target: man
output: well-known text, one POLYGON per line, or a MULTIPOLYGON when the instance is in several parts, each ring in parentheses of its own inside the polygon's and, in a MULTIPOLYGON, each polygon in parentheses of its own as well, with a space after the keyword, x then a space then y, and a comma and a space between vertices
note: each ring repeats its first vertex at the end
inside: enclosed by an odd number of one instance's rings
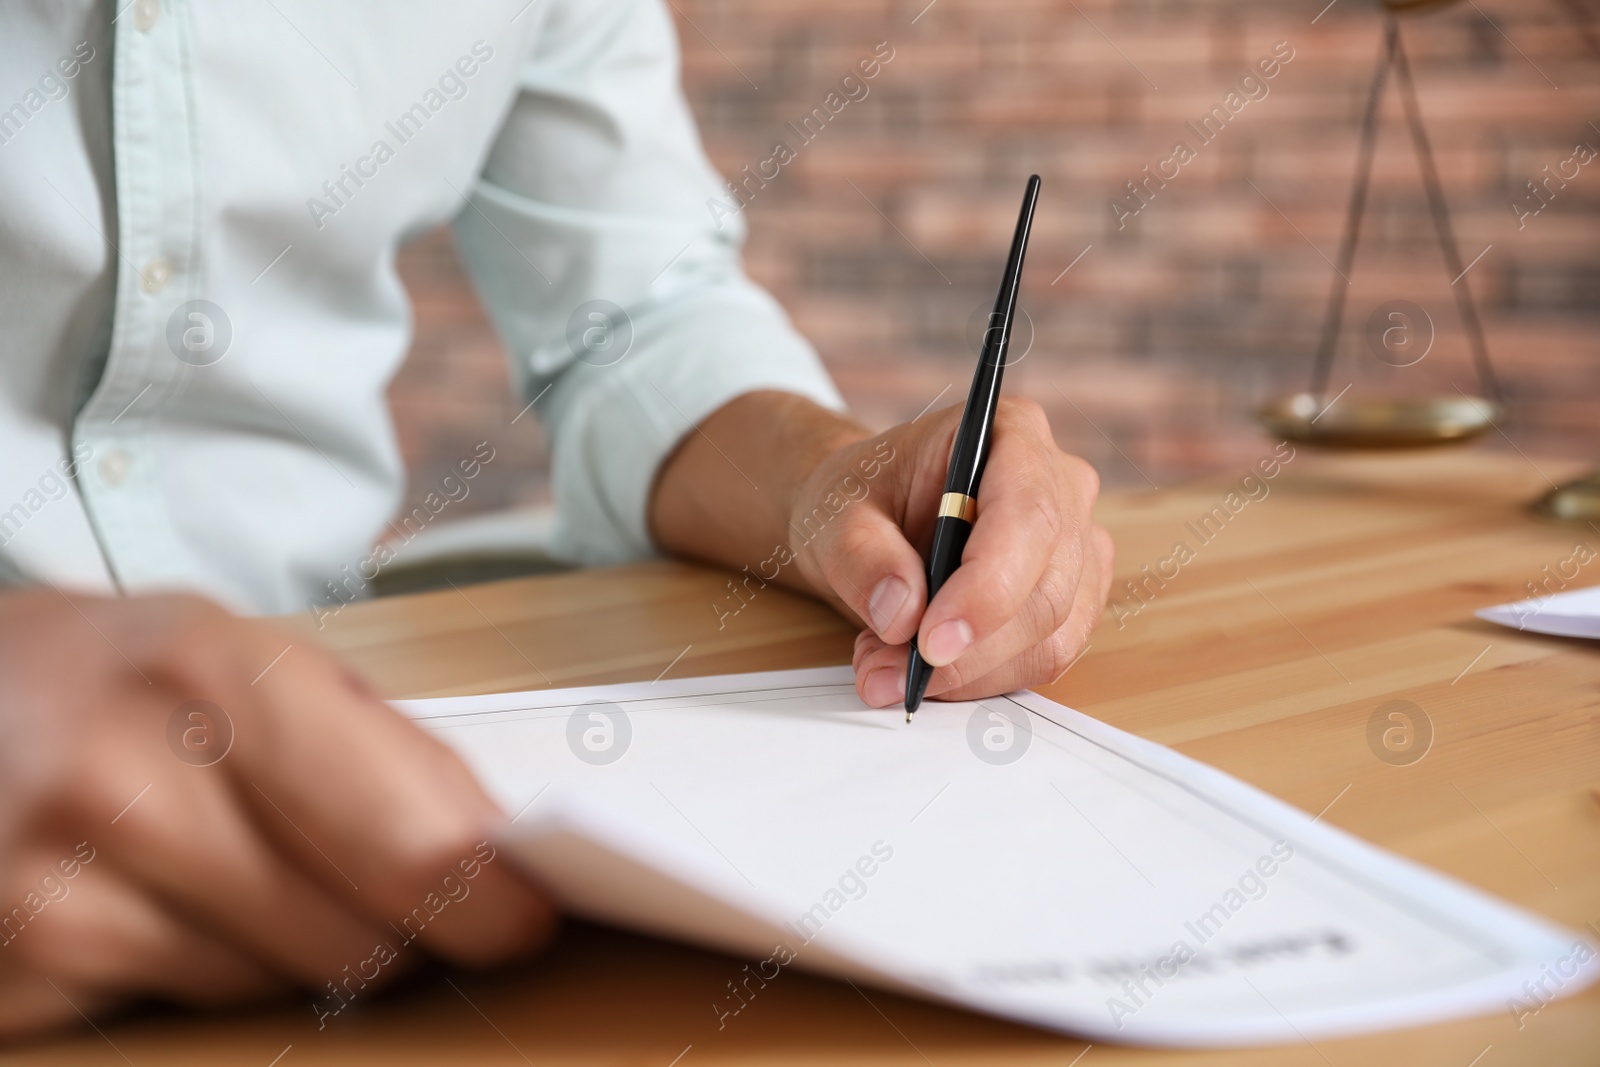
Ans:
MULTIPOLYGON (((0 570, 9 591, 0 594, 0 1032, 17 1034, 146 995, 211 1004, 335 981, 452 872, 473 868, 472 904, 442 911, 417 944, 456 962, 488 962, 530 949, 548 932, 551 911, 536 891, 481 846, 502 818, 454 756, 389 709, 337 662, 247 616, 315 609, 331 582, 371 555, 403 486, 383 391, 408 342, 407 304, 392 263, 400 240, 447 220, 552 442, 559 549, 578 563, 611 563, 661 550, 739 569, 813 529, 775 579, 825 599, 865 625, 854 655, 859 695, 874 706, 898 702, 909 637, 939 669, 929 695, 964 699, 1051 680, 1082 647, 1110 584, 1110 541, 1089 517, 1098 482, 1085 463, 1060 453, 1037 406, 1005 405, 961 572, 928 605, 921 567, 958 411, 949 409, 875 436, 850 419, 811 350, 738 267, 735 223, 706 210, 724 189, 704 159, 679 88, 671 20, 659 0, 519 0, 393 9, 374 0, 331 5, 150 0, 35 0, 12 5, 1 44, 0 208, 0 570), (225 758, 201 768, 176 759, 167 739, 194 700, 224 709, 234 732, 225 758), (632 333, 620 356, 572 340, 593 326, 632 333)), ((414 950, 372 980, 384 982, 416 961, 414 950)))

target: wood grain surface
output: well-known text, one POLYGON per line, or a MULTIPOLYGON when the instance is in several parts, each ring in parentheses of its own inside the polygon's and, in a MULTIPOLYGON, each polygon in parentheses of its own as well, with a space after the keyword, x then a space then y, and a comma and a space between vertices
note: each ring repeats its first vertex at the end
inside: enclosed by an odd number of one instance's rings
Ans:
MULTIPOLYGON (((1580 542, 1600 551, 1600 528, 1538 521, 1522 505, 1573 467, 1469 452, 1331 458, 1301 451, 1272 478, 1240 487, 1242 477, 1107 498, 1098 512, 1118 543, 1117 610, 1102 623, 1085 655, 1044 694, 1223 769, 1364 838, 1600 938, 1600 644, 1527 635, 1474 620, 1473 609, 1527 596, 1525 584, 1557 575, 1580 542), (1369 719, 1392 700, 1409 701, 1427 752, 1397 753, 1369 741, 1369 719), (1191 524, 1220 504, 1227 516, 1204 541, 1191 524), (1161 567, 1186 540, 1192 559, 1161 567), (1123 582, 1145 579, 1142 604, 1123 582)), ((1450 1067, 1600 1063, 1600 988, 1515 1019, 1509 1010, 1466 1022, 1354 1039, 1253 1050, 1188 1053, 1093 1045, 865 988, 785 972, 720 1029, 711 1006, 745 961, 583 924, 571 924, 546 956, 493 974, 434 972, 319 1027, 306 1002, 222 1015, 139 1013, 0 1054, 0 1064, 232 1064, 289 1067, 317 1064, 806 1064, 1439 1065, 1450 1067)), ((664 562, 453 589, 348 606, 320 630, 306 617, 290 624, 340 652, 393 698, 848 663, 854 632, 825 607, 768 587, 719 628, 715 604, 732 607, 724 573, 664 562)), ((1599 559, 1580 568, 1569 586, 1600 584, 1599 559)))

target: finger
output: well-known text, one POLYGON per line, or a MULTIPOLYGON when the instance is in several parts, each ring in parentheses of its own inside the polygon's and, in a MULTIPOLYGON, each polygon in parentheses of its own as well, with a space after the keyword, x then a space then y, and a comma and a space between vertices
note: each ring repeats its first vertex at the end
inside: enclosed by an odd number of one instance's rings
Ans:
POLYGON ((1036 643, 1019 656, 1008 659, 986 674, 970 679, 961 677, 954 667, 943 669, 950 673, 941 678, 936 675, 929 688, 930 697, 943 701, 966 701, 1056 683, 1074 666, 1087 648, 1089 635, 1100 614, 1101 606, 1093 595, 1085 595, 1076 604, 1066 623, 1043 641, 1036 643))
POLYGON ((860 630, 854 642, 853 650, 852 669, 858 668, 863 655, 873 647, 871 641, 875 641, 879 644, 883 643, 872 630, 860 630))
MULTIPOLYGON (((151 603, 150 623, 130 642, 155 690, 170 694, 159 706, 129 707, 80 748, 86 772, 63 779, 88 784, 59 798, 71 825, 102 825, 114 813, 119 821, 100 836, 125 870, 186 917, 301 982, 320 986, 352 960, 365 960, 403 915, 430 902, 427 895, 444 873, 440 852, 465 853, 498 813, 457 760, 375 698, 351 685, 347 671, 323 652, 263 625, 243 622, 194 597, 164 597, 151 603), (189 767, 168 753, 159 725, 186 696, 211 699, 234 729, 233 743, 212 767, 189 767), (436 829, 444 824, 473 830, 441 847, 436 829), (371 796, 375 775, 386 787, 371 796)), ((431 924, 423 944, 467 962, 498 958, 529 941, 516 924, 536 913, 548 928, 550 918, 537 893, 502 866, 479 897, 489 908, 457 908, 449 918, 431 924), (477 914, 479 929, 462 919, 477 914)))
POLYGON ((877 635, 892 643, 906 643, 914 632, 926 600, 925 564, 915 548, 908 542, 900 526, 871 495, 870 487, 866 498, 848 504, 829 521, 806 551, 815 551, 825 579, 839 600, 877 635))
POLYGON ((936 698, 943 700, 970 700, 1023 688, 1054 684, 1064 676, 1089 648, 1089 639, 1102 614, 1111 583, 1114 552, 1110 536, 1102 526, 1094 524, 1090 531, 1091 560, 1079 584, 1073 608, 1064 624, 1045 640, 1031 647, 1023 655, 1003 662, 988 674, 970 679, 962 676, 960 663, 945 669, 946 678, 934 680, 938 687, 936 698))
POLYGON ((1047 596, 1031 604, 1045 613, 1032 623, 1040 634, 1051 632, 1063 622, 1070 609, 1077 580, 1076 568, 1069 566, 1052 581, 1040 583, 1061 542, 1082 540, 1077 528, 1088 523, 1087 505, 1064 492, 1058 465, 1075 462, 1055 451, 1046 420, 1037 406, 1013 401, 997 412, 994 442, 978 502, 978 515, 957 570, 934 597, 920 623, 918 645, 925 659, 934 666, 945 666, 1000 630, 1025 607, 1037 588, 1047 596))
MULTIPOLYGON (((1039 639, 1029 638, 1024 646, 1016 635, 1023 625, 1015 619, 987 644, 1017 645, 1017 650, 994 656, 982 645, 953 664, 935 670, 927 692, 929 697, 940 699, 972 699, 1054 681, 1083 652, 1089 634, 1101 615, 1112 578, 1112 545, 1108 533, 1096 524, 1091 533, 1092 552, 1086 564, 1073 608, 1063 626, 1039 639)), ((867 631, 858 637, 854 662, 858 695, 870 706, 881 707, 897 703, 903 693, 907 646, 890 646, 867 631)))
POLYGON ((0 976, 0 1042, 83 1022, 114 1008, 121 998, 45 981, 36 973, 9 973, 0 976))
POLYGON ((388 705, 350 683, 341 667, 325 657, 307 656, 287 670, 275 671, 263 699, 277 728, 239 737, 238 789, 253 806, 258 824, 332 895, 385 928, 391 923, 426 947, 461 962, 486 964, 539 945, 553 929, 554 913, 536 888, 498 857, 486 840, 505 818, 454 753, 388 705))
MULTIPOLYGON (((1082 647, 1081 626, 1074 620, 1057 632, 999 663, 995 668, 979 676, 966 676, 961 673, 965 658, 956 664, 935 669, 927 691, 928 699, 944 701, 972 700, 1048 683, 1060 675, 1058 664, 1069 665, 1082 647)), ((879 646, 864 656, 857 674, 857 690, 863 702, 874 707, 891 707, 902 698, 905 674, 905 646, 879 646)))
POLYGON ((1104 599, 1102 589, 1109 584, 1109 563, 1102 560, 1092 529, 1082 542, 1063 540, 1037 586, 1016 615, 986 640, 979 641, 957 660, 937 670, 927 692, 931 696, 962 687, 989 674, 1014 658, 1024 656, 1059 633, 1076 612, 1088 611, 1091 618, 1097 618, 1104 599), (1070 586, 1073 590, 1067 611, 1060 610, 1061 590, 1070 586))
POLYGON ((889 644, 870 631, 863 631, 857 641, 858 651, 855 659, 856 689, 859 698, 870 707, 889 707, 903 700, 909 644, 889 644))
POLYGON ((6 958, 22 972, 45 976, 62 986, 106 994, 155 995, 195 1004, 212 1005, 243 1000, 291 988, 282 976, 236 949, 183 922, 102 858, 100 862, 82 866, 72 878, 52 878, 51 901, 8 941, 6 958))
POLYGON ((242 622, 192 598, 170 598, 168 630, 151 675, 237 708, 234 743, 217 767, 230 777, 234 794, 266 840, 309 881, 373 929, 394 929, 421 907, 421 916, 408 927, 424 946, 464 963, 493 962, 530 948, 548 938, 555 917, 541 893, 503 863, 487 866, 473 854, 504 818, 453 752, 380 700, 330 655, 267 626, 242 622), (469 906, 441 908, 438 901, 462 903, 468 887, 476 900, 469 906), (459 884, 463 864, 473 872, 470 887, 459 884))
MULTIPOLYGON (((138 785, 141 770, 149 771, 150 762, 137 763, 124 774, 102 773, 102 788, 82 796, 81 804, 115 811, 121 795, 134 797, 109 826, 85 809, 73 824, 106 827, 90 834, 91 860, 85 870, 108 864, 188 924, 300 984, 319 989, 345 967, 371 955, 375 944, 395 937, 385 924, 358 915, 273 845, 235 795, 226 776, 216 767, 184 767, 163 750, 161 754, 176 770, 138 785), (105 797, 114 789, 120 795, 108 804, 105 797)), ((121 739, 119 749, 138 755, 138 742, 121 739)))

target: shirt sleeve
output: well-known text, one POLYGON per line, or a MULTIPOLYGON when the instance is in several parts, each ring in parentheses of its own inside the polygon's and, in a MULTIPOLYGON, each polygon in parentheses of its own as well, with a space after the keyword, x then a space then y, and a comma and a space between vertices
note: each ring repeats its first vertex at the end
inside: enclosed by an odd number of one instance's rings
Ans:
MULTIPOLYGON (((814 352, 771 297, 743 274, 738 257, 744 234, 737 202, 706 159, 680 86, 675 32, 661 0, 553 0, 521 72, 519 90, 455 228, 462 256, 512 357, 514 378, 550 433, 557 518, 554 552, 585 565, 620 562, 653 552, 647 529, 648 498, 658 467, 677 443, 705 417, 740 394, 762 389, 789 390, 838 409, 843 402, 814 352)), ((729 478, 741 479, 736 457, 729 456, 729 478)))

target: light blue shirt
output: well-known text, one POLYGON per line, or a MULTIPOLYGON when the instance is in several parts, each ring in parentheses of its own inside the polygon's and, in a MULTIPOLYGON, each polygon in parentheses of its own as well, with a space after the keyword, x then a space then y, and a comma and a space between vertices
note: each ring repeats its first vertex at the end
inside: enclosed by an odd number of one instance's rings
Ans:
POLYGON ((501 0, 397 7, 377 0, 123 0, 119 16, 98 0, 7 0, 0 66, 0 575, 98 591, 195 590, 243 612, 294 612, 328 600, 328 582, 369 570, 405 481, 384 392, 411 339, 408 302, 394 266, 399 243, 451 219, 461 254, 512 357, 513 378, 551 437, 557 553, 580 563, 616 562, 649 554, 646 501, 658 465, 693 425, 738 394, 768 387, 841 404, 813 351, 739 266, 740 220, 726 218, 727 189, 705 159, 678 84, 676 40, 661 0, 501 0))

